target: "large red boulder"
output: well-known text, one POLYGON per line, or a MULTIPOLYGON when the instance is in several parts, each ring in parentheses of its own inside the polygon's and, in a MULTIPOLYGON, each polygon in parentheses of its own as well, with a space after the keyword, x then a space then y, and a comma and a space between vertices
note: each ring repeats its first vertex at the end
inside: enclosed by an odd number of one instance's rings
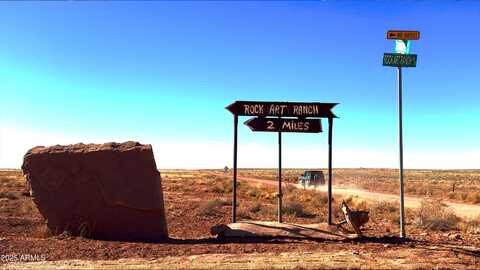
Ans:
POLYGON ((67 231, 75 235, 80 235, 99 239, 157 241, 168 237, 160 175, 156 167, 151 145, 143 145, 136 142, 127 142, 123 143, 85 144, 45 147, 40 146, 31 149, 25 154, 22 169, 32 189, 34 201, 40 212, 47 221, 48 228, 55 234, 67 231))

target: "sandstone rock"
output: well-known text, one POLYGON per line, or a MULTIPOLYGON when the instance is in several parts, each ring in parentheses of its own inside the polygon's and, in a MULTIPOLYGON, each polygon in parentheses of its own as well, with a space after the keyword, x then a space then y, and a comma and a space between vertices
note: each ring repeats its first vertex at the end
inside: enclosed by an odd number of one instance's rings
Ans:
POLYGON ((78 144, 65 146, 37 147, 31 149, 25 154, 22 169, 33 191, 33 198, 40 212, 47 221, 48 227, 55 235, 67 231, 73 235, 80 235, 100 239, 157 241, 168 237, 160 175, 156 168, 151 145, 142 145, 137 142, 126 142, 124 143, 108 143, 99 145, 91 144, 78 144))

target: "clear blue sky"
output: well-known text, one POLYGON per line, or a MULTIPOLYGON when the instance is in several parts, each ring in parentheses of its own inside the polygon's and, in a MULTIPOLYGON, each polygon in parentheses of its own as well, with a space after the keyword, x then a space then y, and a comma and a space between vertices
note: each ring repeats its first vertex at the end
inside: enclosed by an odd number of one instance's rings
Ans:
MULTIPOLYGON (((396 69, 381 66, 383 53, 393 51, 394 42, 384 39, 388 29, 411 29, 421 31, 421 39, 413 43, 412 52, 418 54, 418 67, 404 70, 404 101, 406 166, 414 168, 480 167, 477 159, 480 155, 480 105, 480 3, 473 1, 348 1, 292 2, 71 2, 0 2, 0 80, 1 102, 0 167, 20 167, 22 155, 31 147, 40 144, 113 141, 130 139, 153 144, 158 167, 221 167, 231 164, 232 117, 223 107, 236 100, 338 102, 335 112, 340 118, 334 123, 335 165, 347 167, 396 167, 397 161, 396 69)), ((326 134, 289 134, 285 136, 286 167, 313 166, 317 153, 325 158, 326 134)), ((240 149, 257 149, 259 153, 243 151, 240 166, 275 167, 276 137, 272 134, 254 133, 242 125, 240 131, 240 149)))

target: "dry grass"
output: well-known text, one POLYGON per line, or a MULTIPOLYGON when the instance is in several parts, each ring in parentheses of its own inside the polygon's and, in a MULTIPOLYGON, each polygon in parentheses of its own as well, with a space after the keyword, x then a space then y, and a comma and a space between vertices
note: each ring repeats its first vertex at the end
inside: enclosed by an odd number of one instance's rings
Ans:
POLYGON ((47 226, 47 224, 43 224, 43 225, 37 227, 31 232, 31 236, 35 238, 41 238, 45 239, 46 238, 52 237, 54 236, 47 226))
POLYGON ((418 209, 417 219, 414 222, 414 224, 422 228, 430 230, 435 230, 444 231, 451 230, 456 228, 461 219, 457 216, 444 204, 439 200, 430 199, 426 199, 422 201, 420 209, 418 209))
POLYGON ((356 210, 368 210, 367 202, 363 199, 360 198, 356 195, 349 195, 343 198, 343 200, 348 206, 356 210))
MULTIPOLYGON (((478 192, 473 192, 469 193, 466 197, 466 201, 468 201, 476 204, 479 203, 480 203, 480 191, 476 191, 478 192)), ((464 192, 463 194, 465 194, 464 192)))
POLYGON ((15 193, 11 192, 0 192, 0 199, 4 198, 12 200, 14 200, 18 199, 17 195, 15 193))
POLYGON ((296 217, 312 217, 313 215, 309 212, 305 210, 303 205, 300 203, 296 201, 292 200, 286 200, 283 206, 283 210, 285 214, 290 215, 292 215, 296 217))
POLYGON ((217 214, 219 208, 225 205, 228 205, 229 203, 227 201, 219 199, 213 199, 199 205, 197 212, 199 215, 210 216, 217 214))
POLYGON ((466 220, 464 220, 458 224, 458 228, 464 232, 468 234, 473 234, 477 235, 480 234, 480 216, 478 216, 478 217, 466 220))
POLYGON ((371 214, 372 218, 376 220, 380 220, 390 222, 396 224, 400 223, 399 222, 399 207, 395 204, 390 202, 384 201, 380 201, 371 204, 370 209, 371 214))
POLYGON ((248 208, 244 207, 239 207, 237 210, 237 216, 242 219, 252 219, 251 212, 248 208))
POLYGON ((250 207, 248 208, 249 212, 256 213, 260 212, 262 208, 262 204, 260 202, 256 202, 250 207))
POLYGON ((231 182, 224 179, 221 179, 216 178, 209 180, 214 182, 213 183, 210 188, 211 191, 215 193, 223 194, 227 193, 231 193, 233 188, 231 182))

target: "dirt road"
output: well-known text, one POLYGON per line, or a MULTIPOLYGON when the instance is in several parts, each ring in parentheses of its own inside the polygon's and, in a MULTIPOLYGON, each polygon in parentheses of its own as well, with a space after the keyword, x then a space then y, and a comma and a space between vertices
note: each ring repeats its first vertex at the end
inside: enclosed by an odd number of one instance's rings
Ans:
MULTIPOLYGON (((399 195, 389 194, 369 191, 360 189, 339 187, 333 186, 333 194, 343 196, 356 195, 360 198, 370 201, 385 201, 398 203, 399 199, 399 195)), ((470 219, 480 217, 480 205, 467 204, 445 201, 444 203, 460 217, 470 219)), ((237 179, 240 181, 249 181, 247 182, 266 185, 277 186, 278 182, 274 180, 267 180, 259 178, 238 176, 237 179)), ((405 196, 405 207, 410 208, 418 208, 421 204, 422 198, 410 196, 405 196)), ((327 186, 321 186, 316 188, 311 187, 307 188, 319 192, 327 192, 327 186)), ((303 189, 303 185, 288 183, 291 186, 298 188, 303 189)), ((212 172, 215 176, 225 176, 224 174, 212 172)), ((287 185, 287 184, 282 182, 283 186, 287 185)))
POLYGON ((133 258, 114 260, 66 260, 25 263, 20 262, 5 265, 4 269, 53 269, 57 268, 70 269, 91 269, 95 268, 108 269, 214 269, 321 269, 325 268, 332 269, 344 269, 348 268, 363 269, 391 269, 396 268, 400 269, 437 268, 475 268, 479 265, 462 262, 463 255, 451 256, 447 249, 434 247, 419 249, 386 249, 381 252, 364 251, 361 253, 347 250, 332 252, 319 251, 309 252, 261 253, 241 254, 209 254, 189 256, 168 257, 147 259, 133 258), (433 254, 437 256, 433 266, 430 255, 433 254))

